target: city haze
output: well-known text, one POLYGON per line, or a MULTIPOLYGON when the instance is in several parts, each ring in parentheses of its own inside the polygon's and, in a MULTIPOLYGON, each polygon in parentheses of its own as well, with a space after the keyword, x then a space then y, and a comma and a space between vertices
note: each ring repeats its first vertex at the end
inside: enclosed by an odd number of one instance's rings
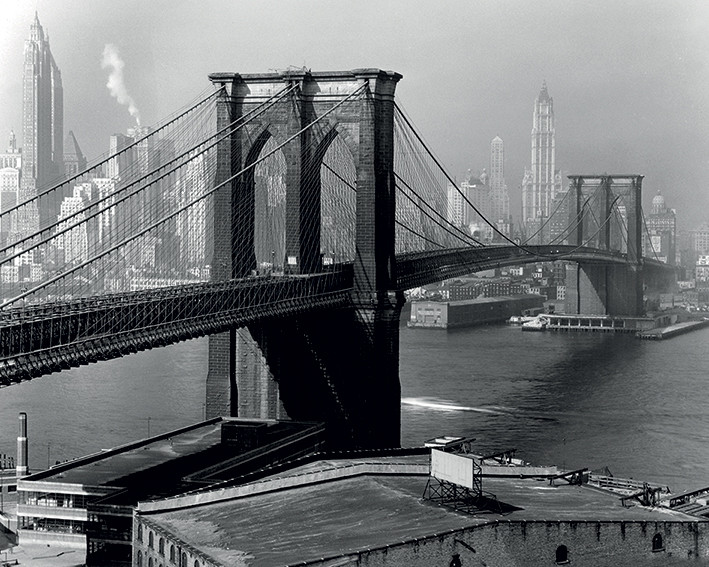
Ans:
POLYGON ((114 45, 123 63, 123 82, 145 125, 153 124, 211 88, 206 74, 222 71, 254 73, 298 67, 324 71, 379 66, 405 75, 397 90, 397 98, 451 174, 461 179, 470 168, 474 173, 489 167, 490 141, 499 135, 505 142, 505 178, 515 219, 519 221, 520 183, 529 162, 533 101, 545 80, 556 114, 556 165, 565 174, 612 173, 643 173, 646 212, 653 194, 661 190, 669 206, 677 209, 680 229, 690 229, 705 221, 709 198, 705 185, 709 170, 709 4, 701 1, 496 2, 346 1, 162 1, 50 0, 16 2, 1 0, 0 39, 0 143, 5 144, 11 128, 21 144, 23 46, 36 10, 49 38, 52 52, 62 73, 64 89, 64 130, 72 130, 89 160, 108 150, 108 136, 136 125, 127 105, 120 105, 107 86, 111 69, 101 65, 107 45, 114 45))

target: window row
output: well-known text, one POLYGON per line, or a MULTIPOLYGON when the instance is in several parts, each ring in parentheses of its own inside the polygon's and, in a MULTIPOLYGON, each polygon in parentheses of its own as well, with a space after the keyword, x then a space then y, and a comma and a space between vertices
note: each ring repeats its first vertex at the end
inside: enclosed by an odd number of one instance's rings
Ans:
MULTIPOLYGON (((144 560, 143 553, 139 550, 137 554, 137 563, 138 567, 165 567, 165 565, 156 561, 153 557, 147 556, 147 564, 144 560)), ((178 567, 190 567, 188 564, 187 554, 183 552, 179 559, 180 559, 178 567)), ((203 567, 199 560, 194 560, 192 567, 203 567)), ((171 562, 174 563, 174 559, 171 559, 171 562)))
POLYGON ((79 508, 86 508, 87 503, 87 499, 86 495, 37 492, 32 492, 20 491, 18 494, 19 504, 39 506, 79 508))

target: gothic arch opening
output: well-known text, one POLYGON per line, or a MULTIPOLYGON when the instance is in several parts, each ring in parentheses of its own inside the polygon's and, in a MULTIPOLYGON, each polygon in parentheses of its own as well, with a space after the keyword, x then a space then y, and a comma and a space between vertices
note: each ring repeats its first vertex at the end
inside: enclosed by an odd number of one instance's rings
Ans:
MULTIPOLYGON (((244 181, 253 186, 254 214, 254 251, 257 270, 261 273, 275 272, 282 273, 285 259, 286 180, 286 162, 280 150, 256 164, 244 181)), ((248 163, 252 163, 271 152, 278 146, 277 142, 268 132, 264 132, 254 145, 248 163)))
POLYGON ((321 187, 321 210, 320 249, 324 266, 353 261, 355 252, 356 208, 356 168, 351 151, 343 138, 333 128, 324 141, 327 145, 323 155, 320 167, 321 187))

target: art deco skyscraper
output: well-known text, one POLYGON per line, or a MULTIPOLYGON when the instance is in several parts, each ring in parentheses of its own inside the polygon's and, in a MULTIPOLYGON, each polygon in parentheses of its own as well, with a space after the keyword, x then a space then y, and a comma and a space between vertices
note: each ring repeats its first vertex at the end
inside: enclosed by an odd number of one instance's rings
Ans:
POLYGON ((560 180, 555 169, 555 137, 553 100, 548 93, 545 81, 535 101, 533 116, 533 126, 531 134, 531 169, 526 170, 522 186, 522 219, 525 224, 533 226, 538 219, 549 216, 552 201, 560 184, 560 180))
MULTIPOLYGON (((20 195, 21 201, 34 197, 40 191, 47 188, 63 174, 63 92, 61 74, 55 62, 50 49, 48 40, 36 14, 30 29, 30 36, 25 42, 23 76, 23 143, 22 176, 20 195)), ((56 218, 61 197, 57 196, 56 208, 50 205, 39 212, 40 219, 37 214, 27 211, 26 219, 18 219, 23 231, 33 230, 40 220, 44 223, 56 218)))

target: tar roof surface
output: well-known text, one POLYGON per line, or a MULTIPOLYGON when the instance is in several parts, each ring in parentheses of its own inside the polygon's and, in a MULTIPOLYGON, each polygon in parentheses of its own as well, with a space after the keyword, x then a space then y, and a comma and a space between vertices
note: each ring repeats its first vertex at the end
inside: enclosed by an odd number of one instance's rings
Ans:
MULTIPOLYGON (((186 509, 149 515, 150 520, 165 527, 182 540, 198 548, 223 564, 252 566, 283 565, 349 553, 497 520, 605 520, 648 521, 689 520, 688 516, 665 510, 639 507, 623 508, 617 495, 587 487, 572 486, 562 482, 553 487, 546 481, 523 479, 484 479, 482 489, 517 509, 504 515, 484 511, 472 517, 421 499, 429 477, 418 475, 403 476, 379 475, 375 476, 359 476, 186 509)), ((325 468, 331 468, 334 463, 329 461, 325 468)))
POLYGON ((113 486, 113 482, 130 474, 149 469, 177 458, 197 453, 220 443, 221 437, 221 421, 180 433, 172 437, 159 439, 146 445, 131 448, 97 459, 87 457, 83 464, 80 460, 75 466, 64 469, 60 468, 56 474, 44 476, 37 480, 49 482, 57 482, 90 486, 113 486))

